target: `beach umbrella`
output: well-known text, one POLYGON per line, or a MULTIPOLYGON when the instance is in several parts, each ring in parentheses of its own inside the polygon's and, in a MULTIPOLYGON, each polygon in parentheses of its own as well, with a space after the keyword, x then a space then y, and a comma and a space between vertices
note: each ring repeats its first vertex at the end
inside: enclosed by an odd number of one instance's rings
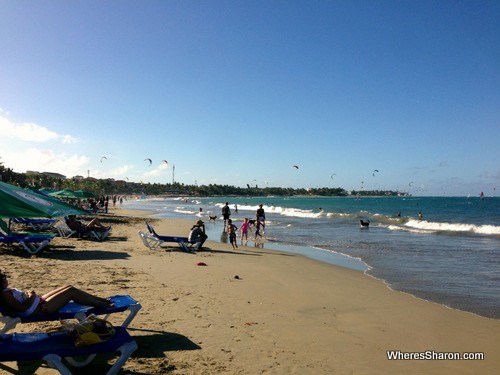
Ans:
POLYGON ((88 212, 53 198, 34 191, 17 187, 0 181, 0 218, 35 217, 61 217, 69 215, 75 215, 88 214, 88 212))
POLYGON ((38 192, 36 193, 40 193, 47 196, 52 193, 56 192, 57 190, 42 188, 34 191, 38 192))
POLYGON ((61 198, 72 199, 76 199, 80 198, 73 190, 69 189, 66 188, 66 189, 61 190, 50 193, 48 194, 52 197, 61 198))

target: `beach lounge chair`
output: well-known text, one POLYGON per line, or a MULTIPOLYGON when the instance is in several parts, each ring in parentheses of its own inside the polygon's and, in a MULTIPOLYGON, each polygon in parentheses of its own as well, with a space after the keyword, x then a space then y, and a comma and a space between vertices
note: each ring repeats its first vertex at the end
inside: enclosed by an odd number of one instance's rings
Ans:
POLYGON ((20 231, 15 230, 15 231, 11 230, 11 228, 5 221, 0 219, 0 234, 3 235, 22 237, 53 237, 57 234, 53 232, 40 232, 36 231, 32 232, 20 231))
POLYGON ((76 231, 69 228, 66 223, 63 223, 61 222, 55 227, 58 233, 61 238, 70 238, 72 235, 76 233, 76 231))
POLYGON ((106 374, 111 375, 117 374, 126 362, 130 356, 138 347, 136 342, 128 333, 124 327, 115 327, 115 334, 107 341, 84 347, 75 347, 75 338, 65 332, 57 332, 47 333, 43 332, 6 334, 0 335, 0 362, 23 361, 36 361, 43 360, 51 367, 57 369, 62 375, 70 375, 71 371, 62 361, 63 357, 69 363, 74 366, 79 367, 87 365, 97 354, 114 352, 118 351, 121 354, 106 374), (88 356, 85 360, 76 361, 74 357, 79 357, 81 356, 88 356))
POLYGON ((69 238, 76 235, 82 238, 87 237, 101 241, 107 238, 112 230, 100 229, 91 229, 77 230, 71 229, 68 225, 68 218, 65 218, 65 223, 60 223, 56 228, 60 237, 65 238, 69 238))
POLYGON ((139 234, 145 246, 153 250, 154 250, 162 244, 165 243, 177 243, 181 249, 188 252, 194 252, 197 248, 196 244, 190 243, 187 237, 172 236, 168 236, 162 235, 157 234, 153 227, 146 221, 146 225, 148 229, 148 233, 145 233, 139 230, 139 234))
POLYGON ((46 246, 51 242, 54 237, 50 235, 47 236, 43 235, 22 235, 14 234, 6 235, 0 232, 0 244, 5 244, 9 245, 18 244, 25 250, 30 254, 35 254, 39 252, 46 246))
POLYGON ((109 298, 114 306, 107 308, 97 308, 78 304, 73 302, 69 302, 56 313, 52 314, 45 314, 33 315, 25 317, 11 317, 5 314, 0 306, 0 321, 5 324, 0 330, 0 334, 14 329, 18 323, 30 323, 46 321, 53 321, 63 319, 70 319, 74 318, 81 320, 91 314, 98 316, 105 315, 106 320, 110 314, 125 312, 127 314, 120 326, 127 327, 135 317, 142 306, 140 303, 128 295, 116 295, 109 298))
POLYGON ((12 232, 8 226, 4 221, 0 219, 0 244, 5 244, 9 245, 18 244, 22 246, 27 252, 31 254, 35 254, 42 250, 43 248, 51 242, 53 238, 53 234, 45 234, 37 233, 33 234, 27 233, 12 232))
POLYGON ((12 222, 15 224, 21 225, 31 230, 36 232, 48 230, 52 228, 58 221, 57 219, 51 219, 17 218, 12 218, 12 222))

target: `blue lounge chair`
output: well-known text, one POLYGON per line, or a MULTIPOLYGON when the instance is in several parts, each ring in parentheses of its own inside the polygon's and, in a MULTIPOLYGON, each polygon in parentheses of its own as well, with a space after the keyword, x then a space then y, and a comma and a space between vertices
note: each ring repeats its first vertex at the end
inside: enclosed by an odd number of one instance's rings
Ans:
POLYGON ((22 235, 16 234, 6 235, 0 232, 0 244, 8 244, 6 245, 18 244, 22 246, 29 254, 35 254, 42 250, 46 246, 51 242, 54 237, 53 236, 35 235, 22 235))
POLYGON ((31 254, 35 254, 42 250, 43 248, 51 242, 54 236, 53 234, 32 233, 12 232, 7 224, 0 218, 0 244, 8 244, 6 245, 18 244, 22 246, 27 252, 31 254))
POLYGON ((130 356, 138 347, 135 341, 128 333, 124 327, 115 327, 115 334, 108 341, 84 347, 75 347, 75 338, 64 332, 43 333, 45 332, 4 334, 0 335, 0 362, 40 360, 46 361, 49 366, 56 369, 63 375, 70 375, 72 371, 61 361, 64 357, 71 365, 79 367, 86 365, 98 354, 118 351, 121 354, 106 374, 113 375, 118 373, 130 356), (77 361, 72 357, 87 356, 85 360, 81 361, 77 361))
POLYGON ((43 231, 50 229, 58 222, 58 219, 46 219, 26 218, 12 218, 12 222, 15 224, 21 225, 36 232, 43 231))
POLYGON ((127 327, 137 314, 142 307, 140 303, 128 295, 116 295, 109 298, 114 306, 107 308, 97 308, 89 306, 80 305, 73 302, 69 302, 56 313, 52 314, 47 314, 33 315, 25 317, 10 317, 0 308, 0 321, 4 322, 4 327, 0 329, 0 333, 5 333, 15 328, 18 323, 29 323, 45 321, 51 321, 63 319, 69 319, 76 318, 81 320, 86 316, 93 314, 97 316, 105 315, 106 320, 110 314, 124 312, 129 313, 121 324, 122 327, 127 327))
POLYGON ((154 250, 162 244, 166 242, 167 243, 177 243, 181 249, 188 252, 192 252, 196 250, 195 244, 190 243, 187 237, 172 236, 158 235, 152 226, 146 221, 146 225, 149 233, 146 233, 139 231, 139 234, 145 246, 153 250, 154 250))

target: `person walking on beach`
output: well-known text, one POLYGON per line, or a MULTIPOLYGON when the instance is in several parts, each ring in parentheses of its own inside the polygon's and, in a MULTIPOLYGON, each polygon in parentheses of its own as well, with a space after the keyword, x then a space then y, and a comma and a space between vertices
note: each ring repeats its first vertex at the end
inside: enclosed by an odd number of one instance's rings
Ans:
POLYGON ((240 227, 241 242, 243 245, 243 240, 248 241, 248 231, 250 228, 250 223, 248 218, 244 218, 244 221, 240 227))
POLYGON ((224 227, 226 227, 228 221, 231 214, 231 211, 229 207, 228 202, 227 203, 226 201, 225 206, 222 207, 222 214, 224 221, 224 227))
POLYGON ((238 248, 237 244, 236 235, 237 229, 236 225, 232 224, 232 220, 228 218, 227 231, 229 238, 229 240, 233 248, 233 250, 236 250, 238 248))
POLYGON ((257 223, 260 222, 264 235, 265 233, 265 212, 261 203, 259 206, 259 207, 256 212, 256 219, 257 223))

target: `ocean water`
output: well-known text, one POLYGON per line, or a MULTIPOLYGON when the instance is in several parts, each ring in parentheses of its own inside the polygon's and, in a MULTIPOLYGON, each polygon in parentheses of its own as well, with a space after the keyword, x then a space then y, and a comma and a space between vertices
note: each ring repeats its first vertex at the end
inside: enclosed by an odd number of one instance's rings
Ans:
POLYGON ((359 270, 383 280, 393 289, 407 292, 417 297, 490 318, 500 319, 500 198, 496 197, 392 197, 369 197, 358 199, 351 197, 267 197, 263 198, 221 197, 191 199, 149 199, 131 200, 124 202, 124 208, 155 211, 155 217, 198 220, 201 216, 206 222, 209 239, 224 241, 221 208, 227 200, 233 213, 231 217, 238 227, 244 217, 254 218, 259 204, 263 204, 266 212, 266 231, 265 240, 254 243, 251 232, 248 245, 298 253, 325 262, 359 270), (361 228, 359 219, 370 220, 370 228, 361 228), (208 222, 207 213, 219 216, 216 222, 208 222), (420 211, 423 219, 417 218, 420 211), (236 214, 234 205, 239 208, 236 214))

